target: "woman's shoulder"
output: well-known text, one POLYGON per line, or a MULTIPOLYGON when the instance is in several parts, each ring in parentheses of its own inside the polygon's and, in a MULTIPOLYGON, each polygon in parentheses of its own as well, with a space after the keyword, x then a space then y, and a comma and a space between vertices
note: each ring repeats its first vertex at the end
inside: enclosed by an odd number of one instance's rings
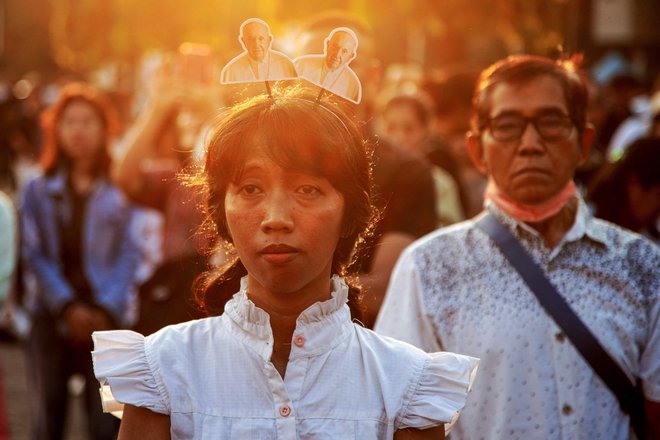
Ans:
POLYGON ((376 356, 382 356, 393 355, 404 358, 408 362, 412 359, 423 359, 428 356, 424 351, 408 343, 383 335, 377 333, 370 329, 354 324, 356 331, 357 337, 361 340, 363 345, 369 347, 369 351, 376 356))
POLYGON ((447 367, 455 372, 460 370, 468 376, 474 375, 480 360, 473 357, 450 352, 442 352, 428 353, 413 345, 385 335, 381 335, 369 329, 355 325, 357 335, 360 340, 360 345, 365 352, 364 356, 373 358, 382 362, 386 362, 390 365, 395 364, 407 365, 411 368, 418 366, 427 370, 447 367))
POLYGON ((407 382, 412 383, 416 382, 430 358, 428 354, 411 344, 389 337, 378 334, 371 330, 355 324, 356 343, 354 347, 360 351, 359 357, 366 368, 381 375, 380 380, 386 382, 395 381, 399 383, 407 382))
POLYGON ((194 366, 204 367, 214 352, 210 346, 219 341, 208 333, 220 334, 215 317, 201 319, 165 327, 153 334, 146 336, 130 330, 118 330, 98 332, 93 333, 94 347, 92 354, 95 374, 102 386, 107 386, 112 390, 106 406, 113 405, 114 400, 148 408, 160 413, 168 413, 170 406, 170 393, 176 393, 178 388, 190 385, 187 380, 195 381, 194 366))
POLYGON ((427 353, 407 343, 381 335, 367 329, 357 327, 356 333, 361 341, 362 353, 366 361, 385 368, 370 368, 370 371, 376 371, 383 375, 380 379, 382 383, 408 384, 401 391, 401 402, 405 403, 403 412, 398 415, 397 428, 424 428, 426 423, 433 420, 432 425, 453 422, 462 408, 476 376, 479 360, 472 357, 449 352, 427 353))
POLYGON ((213 340, 223 337, 222 325, 221 320, 221 316, 212 317, 197 319, 167 326, 150 335, 145 337, 145 344, 151 349, 162 351, 166 351, 171 348, 177 348, 177 351, 196 349, 201 344, 206 344, 213 340))

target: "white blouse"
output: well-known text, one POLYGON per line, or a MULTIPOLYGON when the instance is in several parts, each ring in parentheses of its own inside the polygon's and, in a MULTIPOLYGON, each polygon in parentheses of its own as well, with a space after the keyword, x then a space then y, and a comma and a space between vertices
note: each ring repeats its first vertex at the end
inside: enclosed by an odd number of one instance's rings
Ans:
POLYGON ((119 401, 170 416, 172 439, 391 439, 396 430, 404 428, 429 428, 445 423, 447 428, 455 421, 465 402, 477 369, 478 359, 446 352, 428 354, 410 345, 379 335, 351 322, 347 301, 348 288, 340 277, 334 276, 332 299, 311 305, 298 318, 284 380, 270 361, 273 343, 268 314, 254 305, 247 297, 245 278, 240 291, 227 304, 223 315, 170 326, 148 337, 127 330, 95 332, 93 357, 95 373, 102 386, 105 411, 122 410, 119 401))

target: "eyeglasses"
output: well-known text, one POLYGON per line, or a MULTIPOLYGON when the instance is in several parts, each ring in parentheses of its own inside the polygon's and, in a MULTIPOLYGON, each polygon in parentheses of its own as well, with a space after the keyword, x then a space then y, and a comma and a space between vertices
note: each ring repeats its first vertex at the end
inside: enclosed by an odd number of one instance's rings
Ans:
POLYGON ((483 124, 482 129, 487 127, 494 139, 500 142, 512 142, 520 140, 529 123, 531 123, 543 140, 551 142, 567 140, 571 135, 573 130, 574 124, 573 120, 567 115, 559 113, 547 113, 531 117, 526 117, 519 114, 505 114, 489 119, 483 124))

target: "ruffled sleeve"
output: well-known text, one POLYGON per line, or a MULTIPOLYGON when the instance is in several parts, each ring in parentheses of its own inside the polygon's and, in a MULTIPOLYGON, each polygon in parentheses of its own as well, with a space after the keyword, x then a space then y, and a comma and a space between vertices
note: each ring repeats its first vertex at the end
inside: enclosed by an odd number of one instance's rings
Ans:
POLYGON ((92 336, 94 343, 94 350, 92 354, 95 375, 101 386, 101 396, 104 412, 109 412, 121 418, 124 404, 142 407, 161 414, 169 414, 169 407, 164 390, 160 387, 149 364, 145 350, 145 338, 141 334, 126 330, 94 332, 92 336))
POLYGON ((419 376, 416 387, 413 387, 404 401, 408 403, 395 423, 397 429, 410 428, 426 429, 444 423, 447 433, 458 418, 460 411, 465 405, 468 394, 472 387, 478 368, 479 359, 447 352, 428 353, 419 376))

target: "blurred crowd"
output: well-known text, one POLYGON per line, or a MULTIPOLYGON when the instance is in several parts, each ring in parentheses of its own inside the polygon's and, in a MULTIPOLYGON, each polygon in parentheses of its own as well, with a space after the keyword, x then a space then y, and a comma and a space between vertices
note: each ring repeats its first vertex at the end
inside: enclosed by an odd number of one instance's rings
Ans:
MULTIPOLYGON (((66 383, 76 372, 88 378, 91 438, 112 438, 116 423, 95 419, 98 397, 88 354, 91 331, 108 328, 133 328, 147 335, 166 325, 202 316, 192 301, 191 285, 208 264, 222 264, 226 255, 207 256, 198 198, 181 178, 189 167, 200 165, 208 128, 223 108, 250 94, 267 91, 262 86, 232 87, 219 85, 220 61, 207 46, 187 43, 176 53, 146 55, 130 90, 108 88, 98 76, 64 74, 48 81, 31 74, 14 83, 0 83, 0 250, 0 295, 2 336, 26 344, 32 397, 39 400, 32 416, 40 439, 64 431, 66 383)), ((474 168, 464 148, 473 91, 481 66, 454 65, 432 70, 416 64, 380 65, 373 52, 373 35, 355 23, 360 42, 358 55, 351 65, 362 82, 362 103, 347 105, 374 147, 374 177, 382 218, 360 264, 367 310, 364 326, 372 327, 399 253, 414 240, 434 230, 472 217, 482 210, 486 178, 474 168)), ((637 71, 624 62, 610 72, 587 70, 592 76, 589 121, 595 126, 597 134, 590 158, 578 173, 576 184, 595 215, 660 242, 660 79, 637 71)), ((340 22, 317 22, 300 42, 314 48, 340 22)), ((219 287, 218 311, 234 289, 219 287)))

